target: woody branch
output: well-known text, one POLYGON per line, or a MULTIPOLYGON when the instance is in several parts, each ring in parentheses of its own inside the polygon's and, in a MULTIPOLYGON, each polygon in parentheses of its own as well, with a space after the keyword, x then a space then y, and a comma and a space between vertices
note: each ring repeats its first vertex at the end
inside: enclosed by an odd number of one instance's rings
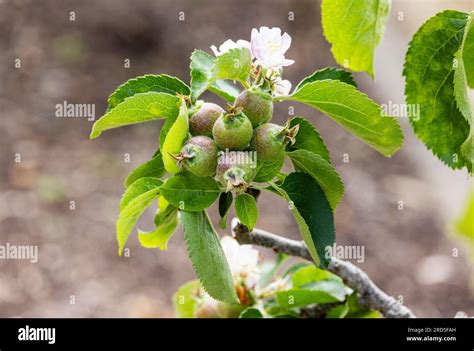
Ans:
MULTIPOLYGON (((358 293, 361 299, 367 307, 381 312, 384 317, 391 318, 414 318, 416 317, 410 309, 400 303, 393 297, 387 294, 375 285, 366 273, 356 266, 349 262, 332 257, 328 266, 327 270, 337 275, 343 279, 344 283, 358 293)), ((235 239, 241 244, 251 244, 269 248, 277 252, 300 257, 310 261, 313 261, 307 248, 304 242, 293 240, 262 230, 256 228, 250 231, 235 218, 232 220, 232 229, 235 239)))

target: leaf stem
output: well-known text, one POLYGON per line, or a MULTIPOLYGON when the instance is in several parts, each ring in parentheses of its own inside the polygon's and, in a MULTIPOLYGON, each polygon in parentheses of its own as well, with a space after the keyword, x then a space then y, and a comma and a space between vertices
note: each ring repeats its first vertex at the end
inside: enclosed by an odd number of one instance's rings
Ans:
POLYGON ((273 102, 277 102, 290 100, 291 98, 291 96, 289 95, 285 95, 287 96, 283 96, 273 97, 273 102))
POLYGON ((245 81, 239 81, 245 89, 249 89, 250 87, 250 85, 245 81))

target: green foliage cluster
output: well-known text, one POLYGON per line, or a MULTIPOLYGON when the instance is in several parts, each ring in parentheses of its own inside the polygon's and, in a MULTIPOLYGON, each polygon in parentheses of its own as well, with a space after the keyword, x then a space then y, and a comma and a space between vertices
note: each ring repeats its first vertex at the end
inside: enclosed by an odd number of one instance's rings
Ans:
POLYGON ((305 263, 286 264, 288 257, 280 253, 274 261, 264 261, 260 266, 261 273, 257 285, 250 287, 240 285, 239 293, 246 297, 241 299, 246 303, 236 304, 216 301, 209 297, 198 280, 187 282, 178 289, 173 298, 176 314, 180 318, 296 318, 307 317, 330 318, 378 318, 382 315, 378 312, 361 306, 357 294, 345 285, 338 276, 309 264, 305 263))
POLYGON ((265 190, 287 201, 315 263, 323 268, 329 263, 324 250, 335 242, 334 212, 343 197, 344 187, 340 176, 332 165, 328 149, 316 128, 304 117, 293 117, 283 126, 270 123, 273 113, 273 103, 280 101, 295 101, 307 104, 324 113, 368 145, 386 156, 392 156, 402 145, 402 133, 395 118, 385 116, 378 105, 358 90, 350 73, 340 69, 328 68, 317 71, 301 81, 293 92, 282 96, 274 93, 275 73, 253 61, 249 48, 234 48, 216 57, 197 49, 191 56, 190 74, 191 78, 189 86, 177 78, 166 75, 147 75, 131 79, 119 87, 109 98, 109 109, 93 126, 91 138, 96 138, 103 132, 113 128, 160 119, 166 120, 161 130, 159 147, 152 159, 133 170, 125 181, 126 189, 120 204, 120 213, 117 223, 117 239, 121 253, 140 216, 153 202, 159 203, 152 232, 139 232, 139 240, 143 247, 165 249, 179 222, 183 225, 189 255, 203 288, 214 298, 229 303, 239 302, 232 282, 232 278, 215 230, 205 211, 219 199, 220 226, 225 229, 228 212, 233 202, 240 221, 252 230, 258 219, 258 208, 255 194, 265 190), (190 122, 203 106, 221 114, 212 116, 210 131, 207 125, 190 128, 190 122), (225 109, 198 99, 207 90, 223 98, 228 105, 225 109), (229 151, 234 156, 256 153, 256 164, 240 164, 229 159, 229 151), (295 170, 289 174, 281 173, 284 158, 290 158, 295 170), (193 130, 199 130, 201 135, 192 134, 193 130))

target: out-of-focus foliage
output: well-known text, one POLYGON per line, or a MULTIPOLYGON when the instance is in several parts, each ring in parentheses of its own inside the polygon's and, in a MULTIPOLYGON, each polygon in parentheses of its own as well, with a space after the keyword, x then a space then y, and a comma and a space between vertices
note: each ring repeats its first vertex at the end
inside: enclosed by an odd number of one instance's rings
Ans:
POLYGON ((460 169, 466 167, 468 171, 472 172, 474 153, 471 127, 472 123, 470 115, 472 108, 467 97, 467 91, 465 64, 462 53, 465 44, 469 45, 473 35, 466 36, 469 32, 472 21, 472 14, 451 10, 447 10, 436 15, 424 23, 412 39, 405 59, 404 74, 406 81, 405 92, 407 103, 416 107, 417 114, 411 113, 410 121, 417 136, 442 162, 454 169, 460 169))
POLYGON ((455 221, 454 226, 455 231, 458 236, 466 243, 470 250, 470 255, 472 260, 474 260, 474 191, 471 191, 467 201, 463 212, 459 218, 455 221))
POLYGON ((373 69, 374 57, 374 52, 382 37, 389 14, 391 5, 391 0, 360 0, 356 1, 344 0, 324 0, 322 4, 322 23, 326 39, 332 44, 331 50, 335 58, 338 63, 355 71, 366 71, 372 78, 376 77, 373 69))

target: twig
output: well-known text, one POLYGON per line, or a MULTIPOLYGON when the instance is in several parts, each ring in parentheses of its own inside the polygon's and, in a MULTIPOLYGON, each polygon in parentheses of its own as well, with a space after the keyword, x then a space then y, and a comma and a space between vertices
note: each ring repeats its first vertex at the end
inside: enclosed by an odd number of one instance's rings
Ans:
MULTIPOLYGON (((377 287, 364 271, 349 262, 332 257, 330 261, 327 270, 337 275, 342 278, 345 284, 357 292, 367 307, 381 312, 384 317, 391 318, 416 318, 411 310, 397 301, 394 297, 390 296, 377 287)), ((273 249, 275 252, 284 253, 289 255, 301 257, 309 261, 313 261, 307 248, 304 242, 289 239, 256 228, 251 232, 243 225, 238 222, 238 219, 234 218, 232 222, 232 227, 233 233, 237 241, 241 244, 252 244, 273 249)))

